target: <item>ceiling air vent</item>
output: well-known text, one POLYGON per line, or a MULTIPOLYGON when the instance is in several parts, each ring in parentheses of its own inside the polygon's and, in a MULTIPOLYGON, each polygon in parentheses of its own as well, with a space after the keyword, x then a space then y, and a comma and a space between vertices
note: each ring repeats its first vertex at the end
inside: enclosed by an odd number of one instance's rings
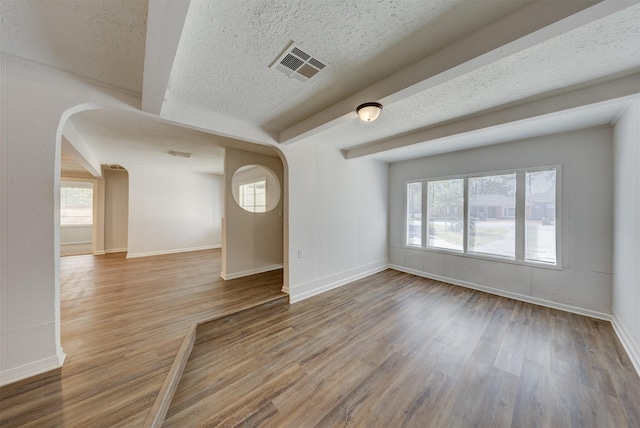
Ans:
POLYGON ((305 82, 313 77, 328 65, 326 62, 310 54, 294 43, 292 43, 285 51, 270 67, 280 71, 287 75, 300 81, 305 82))
POLYGON ((110 164, 108 165, 102 165, 102 168, 106 170, 121 171, 125 171, 125 168, 120 165, 116 164, 110 164))
POLYGON ((171 156, 176 157, 189 158, 193 155, 192 154, 191 152, 186 152, 171 150, 168 152, 171 156))

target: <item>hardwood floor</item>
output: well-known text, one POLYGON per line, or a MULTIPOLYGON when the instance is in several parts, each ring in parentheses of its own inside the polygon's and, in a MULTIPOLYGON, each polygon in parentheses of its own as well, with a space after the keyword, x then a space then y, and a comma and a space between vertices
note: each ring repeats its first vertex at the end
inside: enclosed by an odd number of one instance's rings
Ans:
POLYGON ((281 297, 282 273, 277 271, 229 281, 220 280, 220 249, 125 260, 123 253, 95 257, 91 255, 61 258, 61 328, 62 342, 67 358, 64 368, 0 388, 0 427, 28 426, 39 427, 62 426, 112 427, 117 426, 138 427, 142 425, 163 383, 186 332, 193 322, 220 314, 226 314, 281 297))
POLYGON ((85 255, 92 254, 92 243, 86 243, 84 244, 65 244, 60 246, 60 255, 61 257, 81 255, 85 255))
POLYGON ((218 250, 127 260, 121 255, 68 257, 61 261, 62 339, 68 358, 62 369, 0 388, 0 426, 142 427, 191 323, 262 302, 272 302, 197 327, 197 339, 163 425, 167 427, 215 426, 320 427, 340 426, 495 427, 640 427, 640 381, 609 323, 495 296, 389 270, 290 306, 274 299, 280 298, 281 272, 274 272, 226 282, 219 279, 220 255, 218 250))
POLYGON ((640 427, 640 380, 608 322, 541 307, 389 270, 293 305, 270 304, 199 327, 195 344, 163 426, 330 427, 347 425, 377 427, 640 427))

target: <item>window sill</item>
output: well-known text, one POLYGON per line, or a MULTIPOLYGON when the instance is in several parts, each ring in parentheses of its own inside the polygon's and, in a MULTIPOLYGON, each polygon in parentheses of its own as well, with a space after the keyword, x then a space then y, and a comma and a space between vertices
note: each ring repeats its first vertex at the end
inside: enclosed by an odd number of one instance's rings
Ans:
POLYGON ((504 257, 473 253, 464 253, 460 251, 441 249, 426 247, 421 247, 408 245, 404 245, 402 249, 407 249, 425 252, 441 254, 475 259, 496 262, 518 265, 560 271, 563 267, 559 264, 553 264, 541 262, 528 261, 511 259, 504 257))

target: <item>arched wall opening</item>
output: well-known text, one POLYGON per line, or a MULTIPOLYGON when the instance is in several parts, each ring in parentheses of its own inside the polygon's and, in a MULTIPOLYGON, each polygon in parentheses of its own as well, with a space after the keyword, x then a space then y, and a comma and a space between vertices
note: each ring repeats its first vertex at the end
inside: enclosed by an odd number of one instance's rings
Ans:
MULTIPOLYGON (((243 142, 242 149, 239 150, 225 145, 225 153, 234 152, 239 153, 243 164, 254 162, 259 158, 259 163, 265 163, 264 159, 274 170, 278 170, 281 196, 277 211, 280 221, 278 254, 279 258, 279 268, 283 268, 283 291, 288 292, 288 214, 287 210, 288 198, 288 183, 286 159, 283 153, 275 147, 269 147, 270 155, 265 155, 264 146, 258 154, 245 149, 252 147, 250 143, 243 142)), ((59 133, 56 140, 56 158, 58 163, 65 129, 73 116, 89 110, 118 110, 91 104, 86 104, 71 108, 62 115, 59 126, 59 133)), ((141 175, 140 169, 134 166, 130 166, 123 160, 123 169, 128 175, 130 190, 129 198, 139 200, 136 196, 136 187, 139 183, 141 175)), ((103 187, 101 192, 104 198, 105 171, 93 156, 89 147, 75 147, 85 157, 85 162, 102 172, 102 177, 97 179, 98 185, 103 187)), ((60 280, 59 271, 60 262, 59 253, 55 253, 56 273, 56 328, 58 340, 60 340, 60 280)), ((99 247, 93 254, 103 254, 111 249, 108 242, 108 234, 102 236, 102 252, 99 247)), ((130 230, 132 218, 136 215, 131 211, 137 208, 130 205, 128 217, 130 230)), ((137 112, 122 110, 130 114, 136 114, 148 117, 152 120, 159 121, 158 117, 153 117, 137 112)), ((239 257, 246 257, 245 253, 234 253, 229 260, 237 261, 239 257)), ((54 194, 59 194, 59 180, 54 180, 54 194)), ((54 246, 58 248, 60 236, 56 234, 54 246)), ((128 245, 132 242, 131 230, 127 234, 128 245)), ((59 200, 56 199, 54 210, 59 212, 59 200)), ((58 227, 60 216, 56 215, 54 227, 58 227)), ((229 255, 223 238, 222 245, 227 256, 229 255)), ((233 278, 247 274, 246 270, 233 278)), ((106 203, 103 199, 101 203, 103 210, 106 203)), ((105 228, 103 216, 101 228, 105 228)), ((126 250, 125 248, 119 247, 114 250, 126 250)), ((56 167, 59 176, 59 163, 56 167)), ((227 175, 227 169, 225 164, 225 175, 227 175)), ((225 206, 230 206, 225 201, 225 206)), ((273 239, 267 242, 273 243, 273 239)), ((141 254, 141 256, 153 254, 141 254)))
MULTIPOLYGON (((160 118, 140 112, 140 97, 84 81, 75 76, 26 61, 0 55, 0 143, 0 150, 7 156, 0 156, 0 212, 5 220, 0 225, 3 246, 0 250, 0 313, 4 314, 0 322, 0 384, 4 385, 61 367, 65 358, 60 337, 60 252, 59 248, 61 147, 64 126, 75 113, 98 109, 126 112, 162 122, 160 118)), ((285 289, 290 275, 287 258, 288 226, 285 222, 283 258, 285 289)), ((284 185, 285 221, 287 217, 288 168, 285 160, 284 185)), ((201 127, 192 126, 192 129, 209 132, 201 127)), ((231 140, 241 145, 250 144, 243 141, 231 140)), ((278 148, 268 145, 269 149, 279 152, 278 148)))

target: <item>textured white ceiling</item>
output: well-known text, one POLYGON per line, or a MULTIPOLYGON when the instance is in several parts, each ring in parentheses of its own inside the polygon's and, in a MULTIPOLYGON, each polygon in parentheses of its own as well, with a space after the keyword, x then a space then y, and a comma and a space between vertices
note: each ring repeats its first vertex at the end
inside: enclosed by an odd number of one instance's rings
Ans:
POLYGON ((139 93, 142 89, 147 11, 148 0, 1 0, 0 5, 0 48, 3 52, 61 69, 129 91, 139 93))
POLYGON ((72 116, 71 120, 96 156, 102 164, 120 164, 126 168, 137 165, 184 169, 196 172, 223 174, 224 168, 224 148, 215 143, 216 136, 168 124, 126 112, 103 110, 88 110, 72 116), (189 159, 172 156, 167 152, 172 150, 194 153, 189 159))
POLYGON ((411 64, 435 52, 450 43, 526 5, 528 1, 485 0, 481 1, 453 0, 412 1, 406 0, 331 0, 315 1, 281 0, 252 0, 248 1, 224 0, 208 1, 192 0, 170 79, 167 101, 187 105, 274 130, 281 130, 411 64), (330 66, 304 84, 269 67, 291 41, 295 41, 310 53, 328 62, 330 66))
MULTIPOLYGON (((510 14, 531 5, 525 0, 191 0, 166 92, 161 87, 157 96, 185 113, 174 120, 182 120, 196 111, 203 121, 190 123, 222 134, 242 136, 242 128, 282 131, 360 91, 365 91, 390 76, 510 14), (304 84, 268 67, 292 41, 329 63, 329 67, 304 84), (227 122, 238 124, 231 132, 215 129, 227 122)), ((313 136, 293 144, 323 143, 344 149, 360 146, 534 99, 605 79, 640 71, 640 6, 636 0, 608 0, 590 8, 597 1, 581 0, 578 8, 609 10, 628 7, 618 13, 590 11, 586 15, 607 17, 579 27, 561 24, 565 32, 509 56, 498 55, 496 60, 445 82, 386 106, 377 122, 365 124, 355 118, 318 129, 313 136)), ((0 49, 7 53, 62 69, 132 92, 141 92, 145 52, 148 0, 0 0, 0 49)), ((80 113, 71 118, 103 163, 169 164, 178 161, 194 170, 222 173, 221 155, 224 145, 273 152, 261 147, 174 126, 142 116, 127 117, 131 113, 93 111, 80 113), (196 152, 189 163, 166 155, 169 149, 196 152)), ((544 11, 579 3, 542 0, 533 6, 544 11)), ((156 1, 151 6, 171 10, 166 1, 156 1)), ((164 27, 160 25, 151 33, 151 44, 164 27)), ((579 112, 564 118, 580 123, 579 112)), ((397 149, 386 160, 402 158, 397 149)), ((169 23, 183 24, 169 13, 169 23)), ((589 114, 606 116, 607 112, 598 110, 589 114)), ((151 70, 158 64, 149 60, 151 70)), ((474 39, 466 47, 475 47, 474 39)), ((417 154, 410 147, 406 153, 417 154)))
POLYGON ((640 69, 640 4, 574 30, 420 93, 397 103, 386 106, 377 122, 365 123, 355 118, 324 132, 315 135, 310 140, 323 142, 342 148, 357 146, 408 132, 530 98, 563 90, 575 85, 616 74, 636 72, 640 69))
POLYGON ((258 145, 219 136, 163 122, 152 117, 123 111, 109 110, 88 110, 75 114, 70 118, 90 148, 102 164, 119 164, 125 167, 137 165, 151 165, 159 167, 168 167, 203 173, 224 174, 224 147, 232 147, 273 156, 277 156, 271 147, 258 145), (190 158, 173 157, 169 154, 170 150, 193 153, 190 158))

